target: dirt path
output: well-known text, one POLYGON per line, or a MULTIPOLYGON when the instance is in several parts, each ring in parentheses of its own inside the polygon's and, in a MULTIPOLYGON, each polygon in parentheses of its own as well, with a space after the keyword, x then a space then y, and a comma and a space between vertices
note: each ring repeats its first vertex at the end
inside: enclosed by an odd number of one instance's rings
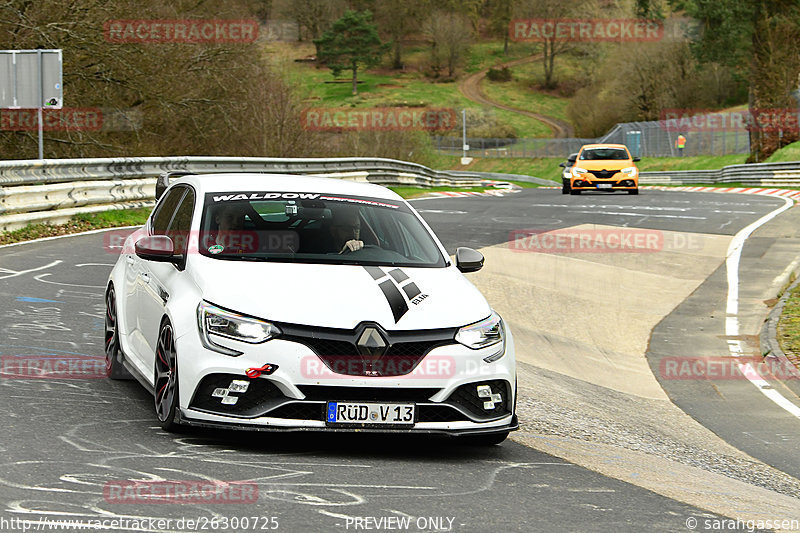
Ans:
MULTIPOLYGON (((486 75, 489 69, 487 68, 471 75, 463 79, 459 84, 459 89, 465 97, 474 102, 484 105, 519 113, 537 120, 547 125, 553 132, 554 137, 574 137, 574 131, 571 125, 564 121, 555 118, 502 104, 489 99, 482 91, 480 85, 482 80, 486 75)), ((496 68, 501 68, 504 66, 510 67, 533 62, 541 59, 543 57, 539 54, 507 62, 496 66, 496 68)))

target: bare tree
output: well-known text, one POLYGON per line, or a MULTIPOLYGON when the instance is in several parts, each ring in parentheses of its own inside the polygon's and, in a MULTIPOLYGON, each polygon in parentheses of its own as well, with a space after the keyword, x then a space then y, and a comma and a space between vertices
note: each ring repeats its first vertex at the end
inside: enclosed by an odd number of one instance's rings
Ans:
POLYGON ((291 0, 283 9, 283 14, 297 23, 299 27, 304 29, 311 40, 319 38, 330 26, 334 21, 342 15, 346 7, 345 3, 340 0, 291 0))
MULTIPOLYGON (((3 49, 61 48, 64 52, 63 73, 65 107, 134 110, 142 117, 141 126, 136 131, 111 131, 83 128, 79 131, 45 131, 45 156, 49 158, 126 155, 209 154, 237 153, 251 135, 242 124, 247 115, 242 100, 248 97, 245 89, 262 83, 262 48, 258 43, 205 44, 117 42, 103 33, 103 23, 131 18, 132 12, 142 19, 174 19, 181 15, 176 6, 165 6, 159 0, 118 0, 111 2, 88 0, 65 2, 58 0, 5 0, 0 3, 0 34, 5 36, 3 49)), ((24 158, 36 153, 36 133, 28 131, 0 131, 0 158, 24 158)), ((249 0, 231 0, 223 5, 197 4, 192 17, 212 19, 246 19, 254 16, 249 0)))
MULTIPOLYGON (((515 7, 515 18, 555 20, 573 18, 579 14, 584 18, 587 12, 594 12, 594 6, 584 0, 520 0, 515 7)), ((573 48, 573 42, 558 35, 554 30, 549 36, 545 36, 542 41, 542 58, 544 73, 544 87, 550 89, 554 88, 556 84, 554 75, 555 69, 555 58, 573 48)))
POLYGON ((465 54, 472 39, 472 32, 470 23, 466 16, 457 13, 441 11, 436 11, 430 16, 424 27, 425 34, 431 43, 431 68, 438 77, 443 68, 447 69, 448 77, 453 77, 465 54))

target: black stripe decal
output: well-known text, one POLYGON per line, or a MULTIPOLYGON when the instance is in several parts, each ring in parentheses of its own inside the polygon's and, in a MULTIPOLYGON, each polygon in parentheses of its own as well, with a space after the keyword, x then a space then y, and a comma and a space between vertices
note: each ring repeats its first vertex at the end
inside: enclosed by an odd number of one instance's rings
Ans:
POLYGON ((364 266, 363 268, 371 275, 374 280, 378 280, 386 275, 381 268, 372 266, 364 266))
POLYGON ((402 287, 403 290, 406 294, 409 300, 413 299, 421 293, 421 292, 415 283, 411 282, 402 287))
POLYGON ((397 268, 389 271, 389 275, 399 284, 406 280, 410 279, 401 269, 397 268))
POLYGON ((396 323, 409 310, 405 300, 400 292, 391 280, 387 280, 379 284, 379 285, 391 308, 396 323))

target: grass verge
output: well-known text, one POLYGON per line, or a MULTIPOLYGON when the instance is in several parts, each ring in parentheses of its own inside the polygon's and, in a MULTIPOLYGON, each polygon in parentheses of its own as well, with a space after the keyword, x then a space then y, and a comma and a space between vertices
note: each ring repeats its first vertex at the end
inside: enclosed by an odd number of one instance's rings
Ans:
POLYGON ((800 364, 800 285, 797 285, 791 292, 782 311, 777 327, 777 339, 781 348, 787 356, 796 366, 800 364))
POLYGON ((0 232, 0 245, 26 241, 40 238, 58 236, 83 232, 97 229, 143 225, 152 210, 148 208, 136 208, 138 209, 120 210, 78 215, 72 218, 69 223, 56 225, 46 224, 32 224, 17 230, 6 232, 0 232))

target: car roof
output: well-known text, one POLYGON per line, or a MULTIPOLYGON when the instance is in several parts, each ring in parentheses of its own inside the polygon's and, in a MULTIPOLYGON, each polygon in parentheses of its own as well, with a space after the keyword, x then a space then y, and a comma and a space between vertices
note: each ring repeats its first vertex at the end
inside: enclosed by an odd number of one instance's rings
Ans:
POLYGON ((171 180, 170 185, 180 183, 190 184, 195 187, 199 194, 223 192, 246 191, 307 192, 334 194, 345 194, 395 200, 403 200, 399 195, 387 188, 379 185, 334 178, 328 178, 285 174, 263 173, 209 173, 205 174, 193 174, 171 180))
POLYGON ((618 144, 586 144, 581 147, 581 150, 586 149, 604 148, 608 148, 627 149, 626 145, 618 144))

